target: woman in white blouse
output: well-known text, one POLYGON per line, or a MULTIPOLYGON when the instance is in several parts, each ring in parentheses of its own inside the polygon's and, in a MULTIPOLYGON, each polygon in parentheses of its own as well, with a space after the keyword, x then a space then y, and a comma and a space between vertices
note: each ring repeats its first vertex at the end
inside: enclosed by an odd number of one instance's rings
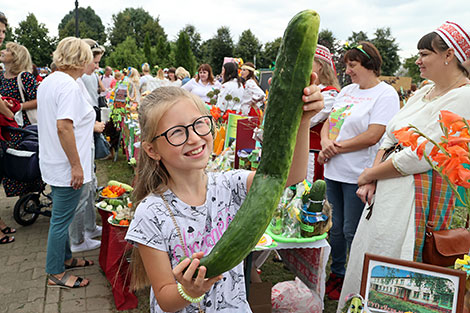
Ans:
POLYGON ((210 99, 206 94, 215 89, 220 89, 221 86, 219 82, 215 80, 213 74, 211 66, 208 64, 201 64, 198 69, 198 72, 195 78, 191 79, 188 83, 185 84, 181 87, 200 97, 204 102, 209 103, 210 99))
POLYGON ((244 93, 244 88, 241 79, 238 75, 238 65, 232 62, 228 62, 223 65, 222 73, 221 74, 223 78, 223 83, 219 93, 216 106, 223 112, 230 110, 237 112, 239 115, 241 112, 241 101, 243 97, 244 93))
POLYGON ((245 80, 244 87, 245 87, 244 94, 241 105, 241 111, 242 115, 257 116, 260 108, 263 104, 265 99, 265 93, 259 86, 255 76, 255 67, 253 63, 247 62, 241 67, 241 77, 245 80))

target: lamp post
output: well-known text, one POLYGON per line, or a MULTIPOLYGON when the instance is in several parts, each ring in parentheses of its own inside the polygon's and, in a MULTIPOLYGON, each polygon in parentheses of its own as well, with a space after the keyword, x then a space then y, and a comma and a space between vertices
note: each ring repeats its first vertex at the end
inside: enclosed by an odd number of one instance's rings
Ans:
POLYGON ((78 39, 79 35, 79 34, 78 19, 79 19, 78 16, 78 0, 75 0, 75 35, 78 39))

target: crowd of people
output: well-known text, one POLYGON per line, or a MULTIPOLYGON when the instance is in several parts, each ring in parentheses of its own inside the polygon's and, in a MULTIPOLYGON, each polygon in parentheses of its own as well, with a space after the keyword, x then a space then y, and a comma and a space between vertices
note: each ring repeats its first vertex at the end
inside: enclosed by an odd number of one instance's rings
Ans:
MULTIPOLYGON (((141 69, 129 68, 119 71, 107 66, 99 74, 99 63, 106 50, 94 40, 68 37, 61 40, 53 54, 51 72, 47 77, 35 71, 28 50, 17 43, 7 43, 0 56, 4 69, 0 74, 0 125, 21 128, 38 127, 40 178, 27 183, 7 177, 1 179, 7 197, 19 196, 43 188, 45 183, 51 186, 53 204, 47 246, 46 272, 49 286, 76 288, 87 286, 90 280, 68 273, 67 269, 94 265, 92 260, 73 257, 72 253, 100 248, 101 228, 97 225, 94 204, 98 182, 94 172, 95 146, 108 126, 100 118, 100 107, 105 106, 114 89, 122 82, 128 83, 128 99, 138 104, 141 145, 134 195, 135 214, 125 238, 136 246, 133 253, 134 287, 151 286, 151 311, 212 312, 250 312, 245 293, 242 263, 222 276, 205 279, 205 267, 199 267, 199 259, 215 245, 204 240, 222 220, 227 220, 237 213, 251 186, 255 171, 241 170, 209 173, 205 170, 213 150, 214 122, 208 110, 209 106, 247 116, 258 116, 265 104, 265 93, 258 85, 255 64, 247 62, 241 66, 232 62, 223 63, 220 77, 215 77, 209 64, 201 64, 193 78, 184 67, 159 69, 156 76, 152 76, 149 64, 144 63, 141 69)), ((440 110, 448 110, 466 118, 470 117, 470 38, 459 24, 448 22, 422 37, 417 44, 419 56, 416 62, 423 78, 432 82, 415 91, 402 109, 396 90, 379 79, 382 60, 379 50, 370 41, 345 46, 344 62, 352 83, 346 86, 339 86, 332 56, 328 48, 318 44, 312 65, 313 83, 303 90, 304 111, 298 132, 295 152, 286 187, 303 180, 326 179, 327 197, 333 208, 332 225, 329 235, 332 259, 330 276, 326 284, 326 293, 330 299, 339 300, 338 311, 342 308, 346 295, 359 292, 364 252, 420 262, 424 233, 416 227, 418 220, 427 218, 428 201, 415 202, 415 182, 430 179, 430 165, 409 148, 399 146, 393 132, 409 124, 417 126, 433 139, 438 140, 442 134, 438 122, 440 110)), ((7 147, 16 148, 21 141, 21 135, 2 128, 0 136, 7 147)), ((0 220, 0 244, 12 244, 16 230, 0 220)), ((0 46, 3 42, 8 22, 6 16, 0 13, 0 46)), ((452 209, 442 205, 442 201, 435 205, 441 216, 452 216, 452 209)), ((448 189, 441 187, 441 197, 447 197, 448 189)))

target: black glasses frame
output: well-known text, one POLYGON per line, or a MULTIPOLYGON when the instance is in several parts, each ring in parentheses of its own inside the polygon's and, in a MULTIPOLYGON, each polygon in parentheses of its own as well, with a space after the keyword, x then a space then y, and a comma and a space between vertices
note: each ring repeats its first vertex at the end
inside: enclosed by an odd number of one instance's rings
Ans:
POLYGON ((164 132, 152 138, 151 143, 160 137, 165 137, 165 138, 169 144, 176 147, 176 146, 180 146, 187 142, 187 141, 189 137, 189 129, 191 126, 193 130, 197 135, 201 136, 205 136, 212 132, 213 132, 213 123, 212 116, 208 115, 205 115, 198 118, 192 123, 188 125, 177 125, 170 128, 164 132), (186 139, 180 144, 175 144, 171 143, 167 135, 170 131, 178 127, 182 127, 185 129, 186 139), (211 125, 210 123, 210 128, 208 132, 203 134, 198 132, 195 127, 195 125, 201 118, 209 118, 211 125))

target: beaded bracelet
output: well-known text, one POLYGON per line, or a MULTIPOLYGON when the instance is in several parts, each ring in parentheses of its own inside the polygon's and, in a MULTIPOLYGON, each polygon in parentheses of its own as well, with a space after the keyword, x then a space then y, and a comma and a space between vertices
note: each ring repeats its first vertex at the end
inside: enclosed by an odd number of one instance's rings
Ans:
POLYGON ((199 297, 195 298, 191 297, 185 293, 185 292, 180 282, 179 284, 178 282, 177 287, 178 291, 181 297, 187 301, 192 303, 196 303, 201 302, 204 298, 205 294, 204 294, 199 297))

